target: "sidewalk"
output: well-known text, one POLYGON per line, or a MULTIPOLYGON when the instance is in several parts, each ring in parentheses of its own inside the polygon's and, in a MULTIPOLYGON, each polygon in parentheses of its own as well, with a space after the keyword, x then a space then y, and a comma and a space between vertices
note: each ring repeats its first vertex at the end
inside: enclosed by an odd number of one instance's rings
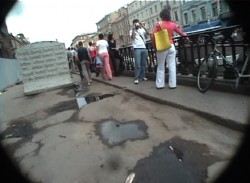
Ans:
POLYGON ((118 77, 114 77, 112 81, 102 80, 100 76, 96 78, 93 74, 93 80, 100 82, 119 88, 123 89, 129 92, 134 93, 144 98, 160 103, 169 105, 186 110, 191 111, 210 119, 217 123, 233 129, 243 131, 248 122, 248 115, 250 110, 249 106, 250 102, 250 97, 245 95, 236 94, 211 90, 203 94, 198 91, 196 87, 192 87, 180 85, 178 85, 176 89, 170 89, 166 86, 164 89, 158 90, 155 87, 155 80, 142 81, 138 84, 133 84, 133 77, 122 76, 118 77))

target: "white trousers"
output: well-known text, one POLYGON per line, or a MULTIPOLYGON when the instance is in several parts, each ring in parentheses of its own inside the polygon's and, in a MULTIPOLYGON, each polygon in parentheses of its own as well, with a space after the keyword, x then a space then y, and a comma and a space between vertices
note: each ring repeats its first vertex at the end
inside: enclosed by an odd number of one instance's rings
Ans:
POLYGON ((165 72, 166 66, 165 68, 165 63, 166 61, 169 69, 169 73, 168 86, 171 87, 176 87, 176 50, 174 45, 172 44, 171 48, 165 51, 160 52, 156 52, 157 61, 157 65, 156 82, 156 87, 158 88, 165 87, 165 72))

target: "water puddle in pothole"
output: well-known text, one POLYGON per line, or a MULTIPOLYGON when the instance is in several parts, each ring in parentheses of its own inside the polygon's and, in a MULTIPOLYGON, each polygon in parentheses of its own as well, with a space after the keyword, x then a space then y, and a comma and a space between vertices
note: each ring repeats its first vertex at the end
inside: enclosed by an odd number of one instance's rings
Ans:
POLYGON ((128 172, 135 172, 135 177, 133 183, 164 183, 168 182, 173 183, 198 183, 205 182, 207 175, 207 167, 208 167, 218 161, 220 161, 220 158, 210 154, 208 147, 204 144, 200 144, 194 141, 190 141, 184 140, 178 137, 174 137, 174 138, 155 147, 154 147, 152 152, 149 156, 139 160, 133 170, 128 172))
POLYGON ((0 134, 0 139, 15 138, 25 137, 33 135, 33 131, 34 131, 32 126, 30 122, 30 121, 22 119, 14 121, 13 121, 10 125, 5 131, 0 134))
POLYGON ((148 130, 148 128, 144 121, 139 120, 126 122, 120 122, 115 120, 109 119, 111 120, 104 120, 96 124, 96 131, 97 135, 99 135, 103 143, 110 147, 117 146, 122 144, 128 140, 132 141, 137 140, 142 140, 148 138, 147 128, 148 130))

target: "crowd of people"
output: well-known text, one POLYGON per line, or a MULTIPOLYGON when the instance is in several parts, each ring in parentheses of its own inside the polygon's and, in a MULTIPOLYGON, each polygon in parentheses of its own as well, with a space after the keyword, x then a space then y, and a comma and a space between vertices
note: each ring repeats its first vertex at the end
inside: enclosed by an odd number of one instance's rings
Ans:
POLYGON ((123 63, 124 59, 119 53, 119 51, 116 46, 116 42, 113 34, 112 33, 108 35, 108 40, 105 39, 103 34, 98 35, 99 40, 96 43, 92 42, 88 42, 88 47, 84 47, 83 42, 79 41, 76 48, 67 48, 67 56, 69 68, 70 71, 77 69, 80 73, 81 80, 86 80, 89 86, 92 82, 92 77, 91 72, 95 72, 97 78, 101 74, 102 79, 111 81, 114 75, 118 77, 123 70, 123 63))
MULTIPOLYGON (((182 36, 188 36, 171 18, 170 7, 165 7, 160 13, 161 23, 161 27, 157 21, 151 33, 146 29, 144 24, 137 19, 132 20, 133 26, 129 33, 132 43, 135 64, 134 79, 134 84, 139 84, 140 81, 147 81, 146 72, 146 67, 148 56, 148 52, 146 48, 146 41, 149 36, 152 41, 152 45, 156 51, 157 65, 156 79, 155 84, 157 89, 161 89, 165 88, 165 66, 167 62, 169 71, 168 86, 171 90, 176 88, 176 51, 173 39, 174 32, 175 32, 182 36), (154 34, 162 29, 167 29, 171 45, 170 49, 157 51, 154 34)), ((81 79, 85 79, 90 86, 92 79, 91 72, 95 72, 97 78, 101 74, 102 79, 111 81, 114 76, 118 77, 124 69, 124 58, 120 55, 116 43, 115 36, 111 32, 106 39, 102 33, 98 35, 99 40, 94 43, 90 41, 88 47, 84 47, 81 41, 78 43, 77 48, 68 48, 67 53, 69 65, 69 69, 77 68, 79 70, 81 79)))

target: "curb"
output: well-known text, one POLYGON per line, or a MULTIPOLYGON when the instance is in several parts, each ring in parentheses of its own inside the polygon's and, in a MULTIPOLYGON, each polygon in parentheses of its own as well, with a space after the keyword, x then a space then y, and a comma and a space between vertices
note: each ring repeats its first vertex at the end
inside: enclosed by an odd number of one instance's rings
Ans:
POLYGON ((224 118, 220 116, 209 113, 195 109, 179 104, 165 100, 145 94, 139 92, 134 90, 129 89, 125 87, 121 87, 119 86, 106 81, 102 81, 97 79, 92 79, 98 82, 106 84, 123 90, 137 95, 143 98, 154 102, 171 106, 176 108, 185 110, 187 111, 196 113, 205 118, 210 120, 215 123, 231 129, 243 132, 245 132, 247 125, 240 124, 237 122, 233 120, 224 118))
MULTIPOLYGON (((210 120, 216 124, 218 124, 231 129, 234 130, 238 131, 245 132, 248 125, 241 124, 234 120, 229 119, 216 115, 206 112, 192 108, 188 107, 184 105, 179 104, 165 100, 142 93, 135 90, 129 89, 128 88, 119 86, 110 82, 111 81, 106 81, 94 78, 91 79, 100 83, 103 83, 110 86, 132 93, 145 99, 148 100, 158 103, 168 105, 176 108, 181 109, 198 114, 198 115, 210 120)), ((76 73, 74 74, 78 74, 78 75, 80 74, 76 73)))

